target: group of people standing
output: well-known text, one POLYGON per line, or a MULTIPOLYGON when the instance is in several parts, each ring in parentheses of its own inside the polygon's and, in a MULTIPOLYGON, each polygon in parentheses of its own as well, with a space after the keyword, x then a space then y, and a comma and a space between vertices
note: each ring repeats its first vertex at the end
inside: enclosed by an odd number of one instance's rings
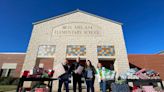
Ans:
POLYGON ((79 92, 82 92, 82 80, 81 80, 83 76, 85 79, 87 88, 87 92, 94 92, 94 87, 95 75, 99 76, 98 77, 98 78, 100 85, 100 90, 101 88, 102 92, 106 92, 106 84, 104 71, 105 67, 104 66, 103 68, 101 63, 98 63, 98 67, 96 70, 95 68, 92 64, 90 60, 87 60, 85 64, 85 66, 80 63, 80 58, 79 56, 76 60, 76 62, 73 62, 70 66, 68 60, 65 60, 62 64, 65 70, 65 73, 60 76, 59 75, 59 79, 58 92, 61 92, 61 89, 64 82, 66 92, 69 92, 69 77, 72 76, 73 78, 73 92, 76 92, 76 88, 78 83, 78 88, 79 92), (77 70, 80 67, 84 67, 82 73, 78 73, 77 70))

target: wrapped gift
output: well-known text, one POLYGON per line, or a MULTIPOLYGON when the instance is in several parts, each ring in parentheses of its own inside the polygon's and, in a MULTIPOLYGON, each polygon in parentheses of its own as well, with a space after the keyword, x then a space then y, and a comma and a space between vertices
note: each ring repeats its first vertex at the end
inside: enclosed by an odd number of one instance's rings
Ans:
POLYGON ((48 88, 35 88, 35 92, 49 92, 48 88))
POLYGON ((48 73, 49 77, 52 77, 54 73, 54 70, 48 70, 48 73))
POLYGON ((130 75, 134 75, 137 71, 137 69, 135 68, 134 68, 127 70, 127 73, 125 73, 129 76, 130 75))
POLYGON ((44 72, 41 76, 41 78, 49 78, 49 77, 48 73, 44 72))
POLYGON ((44 70, 43 68, 35 67, 33 69, 33 74, 41 74, 45 71, 44 70))
POLYGON ((141 69, 141 70, 135 73, 137 75, 146 71, 145 69, 141 69))
POLYGON ((129 77, 125 74, 127 73, 122 73, 119 75, 121 79, 127 79, 129 77))
POLYGON ((158 92, 156 91, 155 90, 153 87, 154 86, 143 86, 143 88, 144 92, 158 92))
POLYGON ((152 76, 157 74, 157 72, 153 70, 147 70, 146 73, 148 76, 152 76))
POLYGON ((149 79, 149 77, 145 74, 141 73, 137 75, 140 79, 149 79))
POLYGON ((58 78, 60 76, 66 72, 62 64, 60 63, 54 67, 55 73, 54 72, 54 77, 58 78))
POLYGON ((22 77, 27 77, 28 76, 30 71, 25 70, 23 73, 22 77))
POLYGON ((115 79, 115 71, 108 71, 106 74, 106 80, 111 80, 115 79))
POLYGON ((142 92, 142 89, 134 85, 132 89, 132 92, 142 92))
POLYGON ((158 92, 164 92, 164 89, 163 91, 161 87, 154 87, 154 89, 158 92))
POLYGON ((82 74, 82 72, 84 68, 83 66, 79 65, 77 69, 76 68, 75 73, 80 74, 78 75, 82 74))
POLYGON ((143 92, 142 89, 138 88, 134 90, 131 91, 134 92, 143 92))

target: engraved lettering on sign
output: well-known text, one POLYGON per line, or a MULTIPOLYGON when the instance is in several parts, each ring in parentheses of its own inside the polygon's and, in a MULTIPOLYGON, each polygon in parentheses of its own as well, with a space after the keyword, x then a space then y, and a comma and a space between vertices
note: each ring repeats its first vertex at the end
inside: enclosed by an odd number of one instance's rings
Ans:
POLYGON ((74 35, 81 36, 86 35, 97 36, 101 36, 102 33, 100 32, 102 32, 100 27, 89 23, 83 23, 77 22, 79 23, 69 23, 58 26, 54 28, 53 29, 53 35, 58 36, 66 35, 65 36, 69 35, 67 36, 72 35, 70 36, 74 35))

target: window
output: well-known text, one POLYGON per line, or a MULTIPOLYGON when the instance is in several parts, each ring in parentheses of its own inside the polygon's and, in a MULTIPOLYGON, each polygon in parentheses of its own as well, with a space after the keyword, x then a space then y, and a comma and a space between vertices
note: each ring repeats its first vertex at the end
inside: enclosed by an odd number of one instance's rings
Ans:
POLYGON ((1 69, 0 73, 0 77, 14 77, 15 71, 15 69, 1 69))
POLYGON ((8 69, 1 69, 1 77, 7 77, 7 75, 8 69))
POLYGON ((38 52, 38 57, 54 57, 55 51, 56 46, 54 45, 41 45, 40 47, 39 45, 38 52))
POLYGON ((9 69, 7 77, 14 77, 15 71, 15 69, 9 69))
POLYGON ((114 46, 102 45, 104 46, 97 46, 97 52, 98 56, 114 56, 115 54, 114 46))
POLYGON ((0 77, 1 77, 3 70, 4 69, 0 69, 0 77))
POLYGON ((86 47, 83 45, 68 45, 67 48, 67 56, 76 56, 80 55, 81 56, 85 56, 86 54, 86 47))

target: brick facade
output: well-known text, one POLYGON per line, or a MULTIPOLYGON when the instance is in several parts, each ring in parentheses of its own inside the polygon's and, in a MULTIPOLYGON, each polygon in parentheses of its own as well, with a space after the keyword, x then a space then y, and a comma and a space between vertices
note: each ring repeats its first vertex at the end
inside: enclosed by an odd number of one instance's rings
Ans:
POLYGON ((12 53, 7 53, 3 54, 5 53, 0 53, 0 70, 2 68, 3 64, 8 63, 16 63, 17 64, 16 68, 14 72, 15 72, 13 76, 14 77, 19 77, 21 72, 25 57, 26 54, 24 53, 18 53, 20 54, 14 53, 16 54, 12 53))
POLYGON ((151 69, 152 69, 160 73, 160 77, 164 80, 164 54, 129 54, 128 57, 130 64, 132 64, 140 68, 151 69))
MULTIPOLYGON (((132 64, 140 68, 152 69, 160 73, 160 77, 164 80, 164 54, 129 54, 128 57, 130 64, 132 64)), ((25 57, 25 54, 0 54, 0 69, 1 69, 3 64, 6 63, 17 63, 17 65, 14 77, 18 77, 20 76, 20 72, 21 72, 25 57)), ((50 70, 53 66, 53 61, 52 63, 53 59, 42 59, 41 58, 40 63, 43 63, 45 68, 48 69, 50 68, 50 70)))

